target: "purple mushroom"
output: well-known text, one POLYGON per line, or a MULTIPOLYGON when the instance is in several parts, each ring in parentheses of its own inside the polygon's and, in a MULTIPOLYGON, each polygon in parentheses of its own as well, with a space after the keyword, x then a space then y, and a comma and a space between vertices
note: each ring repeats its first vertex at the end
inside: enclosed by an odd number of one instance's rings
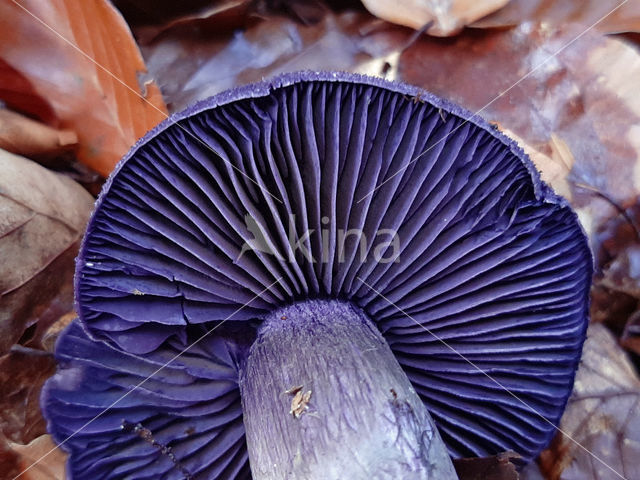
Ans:
POLYGON ((454 105, 410 86, 350 74, 298 73, 223 93, 176 115, 143 138, 117 167, 99 198, 77 262, 76 291, 79 318, 61 337, 56 348, 60 367, 43 392, 43 405, 51 433, 70 454, 67 471, 73 479, 337 479, 456 478, 443 443, 452 457, 485 456, 512 449, 529 462, 549 443, 570 394, 586 331, 591 265, 589 247, 574 212, 540 180, 534 166, 517 146, 480 119, 454 105))

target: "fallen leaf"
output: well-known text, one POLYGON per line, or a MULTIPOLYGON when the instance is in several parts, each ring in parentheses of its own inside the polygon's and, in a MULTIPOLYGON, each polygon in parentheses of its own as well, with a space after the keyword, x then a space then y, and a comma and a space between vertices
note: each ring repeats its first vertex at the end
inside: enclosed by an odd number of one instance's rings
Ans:
POLYGON ((6 353, 12 345, 22 337, 25 330, 39 322, 42 329, 71 309, 73 300, 72 283, 75 257, 80 239, 93 206, 93 198, 79 185, 63 175, 54 173, 27 159, 0 150, 0 255, 3 260, 0 266, 0 355, 6 353))
POLYGON ((55 372, 55 360, 51 353, 26 348, 19 346, 14 346, 10 352, 0 358, 0 433, 7 439, 16 443, 25 444, 46 433, 46 426, 39 407, 40 392, 45 380, 55 372))
POLYGON ((593 321, 603 322, 617 335, 622 335, 640 305, 640 206, 636 198, 631 205, 627 207, 619 206, 619 214, 600 226, 596 236, 597 240, 595 244, 600 245, 595 257, 598 261, 592 294, 591 312, 593 321))
MULTIPOLYGON (((158 88, 144 76, 145 65, 129 29, 117 10, 106 0, 55 0, 44 2, 33 0, 7 0, 0 3, 0 58, 15 71, 28 80, 24 86, 32 97, 33 92, 50 104, 59 122, 59 127, 77 132, 79 142, 78 159, 103 175, 107 175, 138 138, 166 117, 165 107, 158 88)), ((0 92, 7 89, 4 78, 0 77, 0 92)), ((11 89, 15 100, 17 87, 14 83, 11 89)), ((12 108, 21 110, 14 100, 12 108)))
POLYGON ((454 459, 453 462, 456 472, 460 480, 518 480, 519 476, 516 468, 516 464, 521 457, 516 452, 504 452, 494 456, 478 458, 468 458, 454 459))
POLYGON ((527 21, 543 22, 555 25, 562 25, 568 23, 579 23, 589 27, 597 23, 594 27, 602 33, 640 32, 640 3, 636 0, 629 0, 625 2, 621 0, 511 0, 505 7, 473 24, 472 27, 483 28, 499 28, 515 26, 527 21))
POLYGON ((177 111, 196 101, 233 87, 267 78, 280 73, 301 70, 340 70, 381 74, 387 56, 398 55, 413 33, 405 28, 385 23, 365 12, 348 11, 337 15, 328 11, 320 22, 310 25, 304 25, 289 16, 274 14, 258 17, 248 14, 235 17, 230 25, 227 17, 216 14, 206 18, 191 18, 163 29, 162 34, 152 34, 147 30, 141 29, 141 47, 150 71, 161 87, 170 111, 177 111))
POLYGON ((42 334, 39 346, 46 351, 50 352, 54 352, 55 348, 55 344, 59 336, 66 327, 77 317, 77 313, 74 310, 63 315, 54 323, 47 328, 42 334))
POLYGON ((0 470, 5 476, 4 478, 12 480, 16 476, 20 473, 18 465, 18 457, 16 453, 11 450, 6 440, 0 436, 0 470))
POLYGON ((637 160, 640 155, 640 98, 637 94, 637 80, 640 76, 640 54, 634 48, 615 38, 606 37, 577 25, 567 25, 560 27, 527 23, 507 31, 466 31, 454 39, 446 40, 422 37, 403 52, 398 65, 399 77, 458 103, 488 120, 497 123, 519 138, 535 161, 543 159, 542 168, 548 180, 570 199, 590 237, 594 251, 599 249, 596 233, 606 221, 621 214, 617 206, 635 198, 640 190, 640 171, 637 160))
POLYGON ((10 442, 9 447, 17 456, 16 464, 19 476, 14 480, 65 480, 65 464, 67 455, 59 448, 55 444, 49 435, 42 435, 27 445, 22 445, 10 442))
POLYGON ((592 324, 589 328, 588 337, 584 347, 582 361, 577 373, 574 390, 560 424, 560 429, 564 432, 557 435, 550 447, 541 454, 541 468, 547 479, 579 480, 602 479, 637 478, 637 460, 640 455, 640 381, 634 368, 624 351, 618 346, 613 336, 602 324, 592 324))
POLYGON ((73 150, 77 143, 77 135, 72 130, 58 130, 9 110, 0 108, 0 148, 16 154, 36 160, 45 165, 73 150))
POLYGON ((366 8, 373 14, 387 21, 416 29, 420 29, 429 23, 434 22, 425 32, 431 35, 440 36, 448 36, 456 34, 465 26, 501 8, 509 2, 509 0, 486 0, 482 1, 472 0, 362 0, 366 8))
POLYGON ((46 123, 54 127, 59 126, 59 121, 52 107, 47 100, 39 95, 35 88, 25 76, 10 65, 0 55, 0 100, 8 107, 15 110, 19 110, 32 117, 37 118, 46 123))

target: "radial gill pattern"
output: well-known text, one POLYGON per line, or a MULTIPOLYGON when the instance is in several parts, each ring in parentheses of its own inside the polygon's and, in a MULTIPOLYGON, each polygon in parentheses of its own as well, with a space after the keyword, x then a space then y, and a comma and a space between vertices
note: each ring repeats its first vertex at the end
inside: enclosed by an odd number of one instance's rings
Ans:
POLYGON ((49 416, 49 431, 60 442, 69 439, 63 446, 70 454, 67 469, 68 477, 75 480, 142 480, 251 479, 237 379, 237 357, 242 354, 233 334, 227 331, 205 337, 178 357, 176 356, 205 333, 201 327, 192 328, 184 340, 171 339, 155 351, 142 357, 130 354, 90 339, 75 321, 63 334, 58 343, 57 357, 61 368, 47 383, 43 395, 43 404, 49 416))
MULTIPOLYGON (((136 381, 188 340, 192 328, 210 328, 225 320, 250 334, 257 322, 275 307, 309 298, 340 298, 360 306, 380 329, 436 421, 453 456, 482 456, 512 449, 531 460, 550 439, 570 392, 586 328, 591 256, 574 212, 539 180, 534 168, 517 146, 470 113, 411 87, 345 74, 296 74, 219 95, 173 117, 139 142, 113 174, 100 197, 78 261, 76 288, 80 319, 91 338, 107 341, 110 346, 92 342, 76 327, 60 342, 60 357, 70 364, 57 376, 49 390, 48 418, 59 440, 136 381)), ((173 453, 193 474, 207 467, 199 452, 212 447, 198 441, 183 440, 184 428, 199 410, 206 418, 213 408, 229 409, 224 425, 210 424, 208 432, 229 436, 226 446, 236 452, 228 469, 239 468, 247 453, 238 443, 242 426, 229 382, 234 381, 231 367, 213 379, 206 368, 191 368, 179 362, 130 396, 115 410, 69 441, 74 471, 85 471, 92 450, 128 452, 104 459, 126 469, 145 464, 159 449, 124 431, 114 443, 101 440, 103 431, 121 428, 121 420, 153 426, 163 445, 176 443, 173 453), (195 392, 200 384, 217 392, 209 402, 184 398, 176 384, 195 392), (158 406, 150 417, 143 402, 158 406)), ((148 478, 175 478, 155 471, 148 478)), ((171 470, 171 458, 162 463, 171 470)))

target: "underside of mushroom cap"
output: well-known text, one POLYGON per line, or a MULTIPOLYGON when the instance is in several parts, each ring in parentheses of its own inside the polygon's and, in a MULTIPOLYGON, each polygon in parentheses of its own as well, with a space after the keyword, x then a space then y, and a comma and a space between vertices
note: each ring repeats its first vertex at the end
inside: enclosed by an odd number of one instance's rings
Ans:
POLYGON ((136 479, 192 480, 197 478, 236 479, 251 479, 243 422, 243 414, 237 382, 239 362, 251 342, 251 336, 228 327, 219 328, 215 336, 207 334, 203 327, 191 327, 183 340, 171 339, 161 347, 143 357, 126 353, 105 343, 91 340, 75 320, 58 340, 56 355, 59 365, 58 373, 46 383, 41 403, 47 415, 49 432, 70 454, 67 470, 68 478, 77 480, 136 479))
MULTIPOLYGON (((569 396, 586 331, 591 262, 587 241, 572 210, 543 184, 524 153, 511 141, 468 112, 412 87, 349 74, 307 73, 286 76, 219 95, 171 118, 141 140, 120 164, 101 193, 78 259, 76 282, 77 307, 82 324, 92 338, 106 341, 122 354, 152 356, 172 342, 185 342, 193 325, 208 329, 223 321, 245 326, 248 333, 270 310, 310 298, 338 298, 360 307, 378 327, 434 418, 452 456, 482 456, 513 449, 530 460, 548 443, 569 396)), ((54 429, 65 420, 50 408, 48 417, 54 429)), ((69 444, 85 449, 90 438, 73 438, 69 444)), ((80 402, 80 397, 69 394, 66 403, 80 402)), ((61 341, 63 351, 74 343, 69 339, 61 341)))

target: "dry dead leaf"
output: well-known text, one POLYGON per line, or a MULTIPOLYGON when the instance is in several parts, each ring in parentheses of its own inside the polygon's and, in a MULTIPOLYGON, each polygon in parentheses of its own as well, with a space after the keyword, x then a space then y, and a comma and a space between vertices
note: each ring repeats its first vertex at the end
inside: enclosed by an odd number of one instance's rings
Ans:
POLYGON ((473 24, 472 27, 485 28, 508 27, 528 21, 544 22, 555 25, 560 25, 568 23, 580 23, 586 26, 590 26, 602 19, 594 28, 605 33, 640 32, 640 2, 636 0, 629 0, 625 2, 617 0, 511 0, 505 7, 473 24), (608 13, 614 11, 609 15, 603 19, 608 13))
POLYGON ((454 459, 453 462, 456 472, 460 480, 518 480, 519 476, 515 464, 521 456, 514 452, 504 452, 494 456, 478 458, 468 458, 454 459))
POLYGON ((75 148, 78 140, 75 132, 68 130, 58 130, 7 109, 0 108, 0 148, 16 154, 40 161, 40 163, 47 164, 47 161, 62 156, 75 148))
POLYGON ((0 358, 0 435, 12 442, 26 444, 46 433, 46 426, 39 407, 40 392, 45 380, 55 372, 55 361, 53 355, 50 353, 14 345, 10 352, 0 358))
MULTIPOLYGON (((594 277, 594 286, 592 290, 591 315, 593 321, 603 322, 617 335, 623 335, 627 326, 637 315, 640 299, 640 205, 637 198, 629 200, 632 204, 625 208, 626 204, 620 205, 619 215, 602 224, 597 233, 597 243, 600 249, 595 253, 598 260, 598 268, 594 277)), ((624 343, 624 336, 622 345, 633 350, 630 343, 624 343)), ((633 337, 628 337, 629 341, 633 343, 633 337)))
POLYGON ((44 350, 53 353, 55 350, 55 344, 59 336, 66 327, 77 317, 77 313, 74 310, 63 315, 54 323, 47 328, 42 334, 38 346, 44 350))
POLYGON ((2 259, 0 266, 0 356, 8 351, 10 347, 22 337, 25 329, 39 322, 42 329, 72 308, 72 281, 74 266, 73 260, 77 251, 78 244, 93 206, 93 198, 79 185, 65 176, 52 172, 29 160, 0 150, 0 255, 2 259))
POLYGON ((633 366, 610 332, 602 324, 592 324, 589 328, 588 337, 584 347, 582 361, 577 373, 574 390, 561 421, 560 428, 576 442, 559 433, 549 448, 541 454, 541 468, 549 480, 561 479, 565 480, 620 479, 614 470, 627 479, 637 478, 637 462, 640 455, 640 381, 633 366), (587 452, 591 452, 602 460, 601 462, 587 452))
POLYGON ((65 464, 67 455, 60 448, 56 448, 55 444, 49 435, 42 435, 27 445, 22 445, 10 442, 8 444, 9 447, 16 456, 16 468, 18 473, 23 473, 15 480, 65 480, 65 464))
POLYGON ((431 35, 440 36, 448 36, 456 34, 465 26, 501 8, 509 2, 508 0, 379 0, 362 0, 364 5, 370 12, 378 17, 390 22, 410 27, 419 30, 429 23, 434 22, 425 32, 431 35))
POLYGON ((0 94, 7 89, 12 95, 12 107, 20 111, 19 93, 25 98, 32 98, 34 93, 51 106, 61 128, 75 130, 79 139, 78 159, 101 174, 107 175, 122 155, 128 151, 135 141, 165 117, 165 107, 159 91, 155 84, 145 79, 145 65, 129 29, 117 10, 106 0, 54 0, 46 2, 35 0, 7 0, 0 3, 0 59, 13 70, 29 81, 23 84, 24 91, 10 78, 0 77, 0 94), (77 50, 74 45, 96 61, 98 66, 77 50))
POLYGON ((466 31, 455 39, 443 40, 423 37, 405 51, 399 61, 399 75, 401 79, 420 86, 462 105, 491 121, 497 122, 523 141, 534 160, 545 160, 539 165, 548 179, 566 195, 576 209, 596 251, 598 247, 596 233, 606 221, 620 214, 615 204, 623 204, 636 197, 640 189, 640 126, 640 98, 637 94, 637 80, 640 76, 640 55, 636 49, 614 38, 606 37, 577 25, 557 27, 528 23, 507 31, 466 31))
POLYGON ((41 97, 27 78, 17 70, 10 65, 0 55, 0 100, 10 108, 21 111, 30 116, 38 119, 52 126, 57 127, 59 122, 52 107, 46 99, 41 97))
POLYGON ((152 33, 147 29, 140 30, 142 40, 141 47, 149 69, 160 86, 171 111, 181 110, 191 103, 233 87, 271 77, 280 73, 301 70, 341 70, 380 74, 387 55, 397 55, 411 36, 411 30, 385 23, 365 12, 348 12, 337 14, 329 12, 316 24, 304 25, 289 16, 272 14, 259 17, 251 15, 229 17, 222 14, 213 15, 204 19, 187 19, 162 29, 162 34, 152 33))

